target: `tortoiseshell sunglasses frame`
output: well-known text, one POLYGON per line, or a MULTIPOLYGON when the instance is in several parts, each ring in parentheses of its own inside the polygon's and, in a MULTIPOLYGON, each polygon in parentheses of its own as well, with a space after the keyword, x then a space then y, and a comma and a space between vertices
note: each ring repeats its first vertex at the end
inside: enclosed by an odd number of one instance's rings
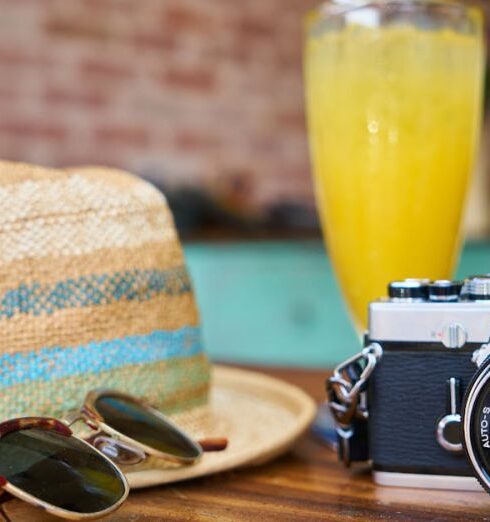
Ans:
POLYGON ((119 508, 126 499, 129 493, 129 485, 123 472, 119 469, 118 464, 133 464, 141 462, 149 455, 180 465, 192 465, 199 461, 205 451, 220 451, 226 448, 228 441, 224 438, 205 439, 196 441, 182 430, 159 411, 151 406, 145 401, 124 393, 109 389, 91 390, 86 396, 82 408, 66 416, 62 421, 46 417, 28 417, 13 419, 0 423, 0 439, 9 433, 20 430, 36 428, 54 431, 62 435, 75 438, 88 446, 112 464, 121 479, 125 488, 123 496, 112 506, 102 511, 86 514, 65 510, 36 498, 10 483, 5 477, 0 476, 0 489, 15 497, 56 516, 70 520, 88 520, 98 518, 111 513, 119 508), (124 435, 107 424, 96 408, 96 400, 105 396, 115 397, 134 403, 167 423, 181 435, 188 439, 196 448, 198 454, 196 458, 179 457, 159 451, 124 435), (120 462, 117 457, 108 456, 96 446, 98 438, 117 444, 119 450, 124 450, 137 457, 131 462, 120 462), (83 422, 90 428, 98 432, 87 441, 74 435, 70 427, 79 420, 83 422), (104 434, 111 438, 105 439, 104 434))

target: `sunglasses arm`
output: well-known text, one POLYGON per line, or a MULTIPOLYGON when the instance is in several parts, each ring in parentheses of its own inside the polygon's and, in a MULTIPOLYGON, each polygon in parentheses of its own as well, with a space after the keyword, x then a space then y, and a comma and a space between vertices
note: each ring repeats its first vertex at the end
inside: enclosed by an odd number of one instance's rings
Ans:
POLYGON ((226 449, 228 445, 228 438, 206 438, 198 440, 198 443, 201 447, 204 452, 217 452, 222 451, 226 449))

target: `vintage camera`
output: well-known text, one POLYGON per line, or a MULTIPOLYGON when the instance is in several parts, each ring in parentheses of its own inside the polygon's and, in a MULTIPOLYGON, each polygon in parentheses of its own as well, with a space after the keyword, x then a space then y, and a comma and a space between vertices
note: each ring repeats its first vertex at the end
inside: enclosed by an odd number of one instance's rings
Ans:
POLYGON ((331 409, 336 419, 340 456, 345 461, 371 459, 374 479, 378 484, 449 489, 481 489, 476 479, 490 493, 490 275, 470 277, 464 282, 410 279, 393 282, 388 287, 389 297, 372 302, 369 307, 369 324, 363 352, 337 368, 327 387, 331 409))

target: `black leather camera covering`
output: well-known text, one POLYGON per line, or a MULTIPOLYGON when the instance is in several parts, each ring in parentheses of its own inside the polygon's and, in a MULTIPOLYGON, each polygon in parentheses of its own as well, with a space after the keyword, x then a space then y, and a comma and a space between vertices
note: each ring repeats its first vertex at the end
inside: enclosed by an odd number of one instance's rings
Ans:
POLYGON ((369 407, 370 415, 369 430, 370 452, 374 469, 381 471, 430 474, 473 475, 464 453, 451 453, 441 447, 436 440, 436 429, 439 419, 448 413, 446 401, 447 395, 447 382, 450 377, 460 378, 463 393, 476 370, 475 364, 471 362, 471 353, 481 345, 466 345, 462 350, 452 350, 444 348, 440 343, 420 343, 419 345, 399 343, 385 343, 377 341, 383 348, 383 355, 372 376, 369 387, 369 407))

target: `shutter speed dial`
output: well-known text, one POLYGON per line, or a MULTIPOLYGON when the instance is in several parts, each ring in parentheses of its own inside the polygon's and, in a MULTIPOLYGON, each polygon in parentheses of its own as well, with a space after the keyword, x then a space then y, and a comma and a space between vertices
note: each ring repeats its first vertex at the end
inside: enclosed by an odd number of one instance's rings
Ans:
POLYGON ((433 302, 454 302, 458 301, 462 287, 463 287, 463 283, 459 281, 441 280, 437 280, 429 284, 429 300, 433 302))

